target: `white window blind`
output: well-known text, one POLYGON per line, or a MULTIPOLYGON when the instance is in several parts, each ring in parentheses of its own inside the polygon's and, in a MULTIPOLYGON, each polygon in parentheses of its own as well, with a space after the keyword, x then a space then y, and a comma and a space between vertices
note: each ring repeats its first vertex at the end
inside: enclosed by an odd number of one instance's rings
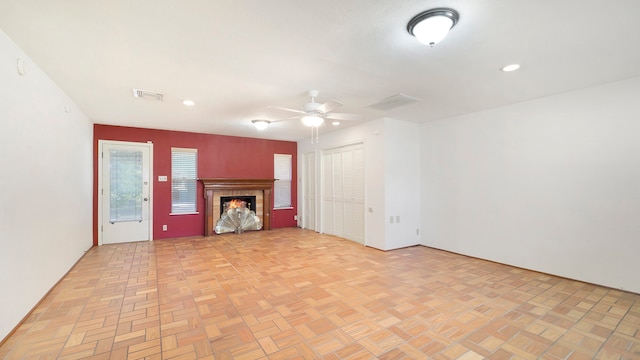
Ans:
POLYGON ((171 148, 171 166, 172 170, 171 179, 172 182, 171 187, 171 214, 195 213, 197 208, 196 205, 197 179, 197 149, 177 148, 171 148))
POLYGON ((292 166, 292 155, 288 154, 274 154, 274 178, 276 179, 274 183, 274 208, 286 208, 292 206, 291 197, 292 166))

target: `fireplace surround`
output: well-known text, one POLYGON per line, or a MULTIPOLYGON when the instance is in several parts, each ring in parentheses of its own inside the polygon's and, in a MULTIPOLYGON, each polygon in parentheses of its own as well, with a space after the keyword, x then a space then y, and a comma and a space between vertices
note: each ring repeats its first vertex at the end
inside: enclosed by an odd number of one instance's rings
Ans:
POLYGON ((271 206, 270 202, 273 185, 275 179, 240 179, 218 178, 203 178, 198 180, 204 184, 204 195, 206 200, 205 211, 205 236, 211 236, 215 234, 214 230, 216 223, 220 216, 221 212, 220 208, 223 204, 220 203, 220 197, 231 197, 254 196, 256 197, 254 212, 261 219, 263 226, 263 230, 270 230, 271 206))

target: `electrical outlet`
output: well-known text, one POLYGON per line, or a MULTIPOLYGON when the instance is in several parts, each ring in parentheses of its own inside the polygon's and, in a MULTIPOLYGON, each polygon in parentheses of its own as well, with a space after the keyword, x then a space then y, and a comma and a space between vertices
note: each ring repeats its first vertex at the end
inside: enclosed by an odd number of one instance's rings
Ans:
POLYGON ((396 223, 400 223, 400 216, 396 216, 396 223))
POLYGON ((162 231, 167 231, 167 227, 168 228, 166 224, 162 226, 162 231))
POLYGON ((390 216, 390 223, 394 223, 394 217, 392 216, 390 216))
POLYGON ((298 216, 296 215, 294 215, 294 220, 297 221, 298 220, 298 216))
POLYGON ((416 235, 419 235, 419 228, 417 228, 416 231, 416 235))

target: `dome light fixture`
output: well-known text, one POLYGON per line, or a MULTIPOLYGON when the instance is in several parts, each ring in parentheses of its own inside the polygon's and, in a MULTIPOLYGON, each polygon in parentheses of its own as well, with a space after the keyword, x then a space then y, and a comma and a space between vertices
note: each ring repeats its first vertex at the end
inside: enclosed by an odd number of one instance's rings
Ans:
POLYGON ((322 125, 324 121, 324 120, 321 116, 312 113, 303 117, 301 119, 304 125, 310 127, 316 127, 316 128, 322 125))
POLYGON ((270 125, 270 121, 266 120, 258 119, 250 121, 253 123, 257 130, 264 130, 270 125))
POLYGON ((188 106, 194 106, 195 104, 195 102, 191 100, 187 99, 186 99, 182 101, 183 105, 188 106))
POLYGON ((433 46, 445 38, 450 30, 458 23, 459 15, 456 10, 449 8, 435 8, 423 12, 417 15, 410 20, 407 26, 407 30, 411 35, 415 36, 418 41, 426 45, 433 46))

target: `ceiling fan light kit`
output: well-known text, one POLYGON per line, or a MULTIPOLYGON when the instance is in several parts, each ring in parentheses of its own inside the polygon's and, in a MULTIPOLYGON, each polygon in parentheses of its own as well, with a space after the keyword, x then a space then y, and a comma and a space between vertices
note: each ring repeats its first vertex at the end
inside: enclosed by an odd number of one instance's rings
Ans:
POLYGON ((456 10, 449 8, 435 8, 423 12, 417 15, 410 20, 407 26, 407 30, 411 35, 415 36, 417 40, 426 45, 433 46, 445 38, 450 30, 456 25, 459 19, 459 15, 456 10))
POLYGON ((324 122, 324 118, 316 114, 312 114, 304 116, 301 119, 304 125, 310 127, 317 127, 321 126, 324 122))

